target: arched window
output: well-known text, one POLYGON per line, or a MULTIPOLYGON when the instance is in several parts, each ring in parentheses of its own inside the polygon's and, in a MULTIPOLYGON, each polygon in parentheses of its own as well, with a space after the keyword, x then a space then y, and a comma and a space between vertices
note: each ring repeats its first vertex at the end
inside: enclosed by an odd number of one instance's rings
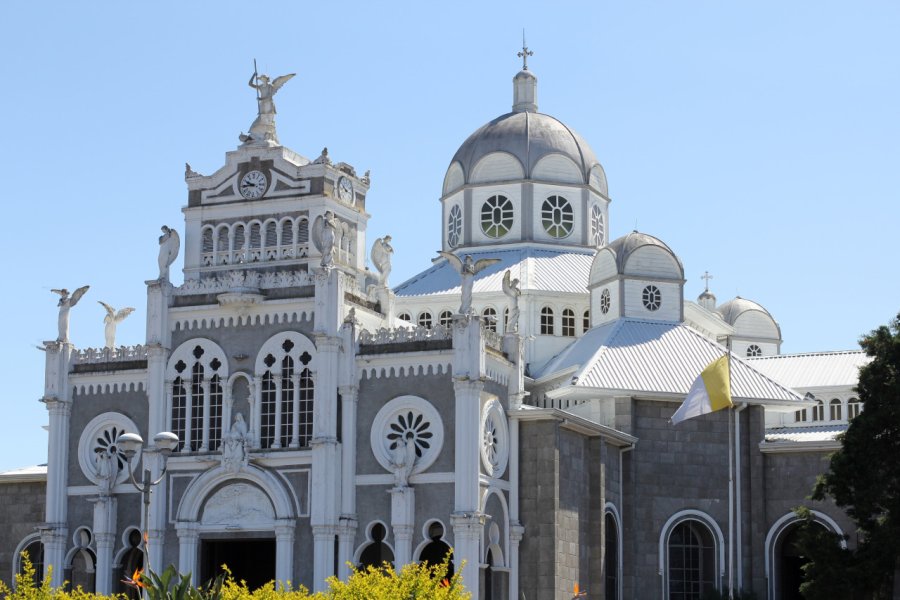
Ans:
POLYGON ((223 225, 217 229, 216 246, 217 259, 216 264, 229 264, 230 262, 228 227, 223 225))
POLYGON ((442 310, 439 316, 439 324, 444 327, 449 327, 452 323, 452 312, 448 310, 442 310))
POLYGON ((176 361, 169 367, 171 407, 171 430, 179 439, 179 451, 206 451, 218 449, 222 435, 223 401, 223 391, 221 380, 227 373, 220 356, 224 356, 219 348, 209 352, 202 345, 195 342, 189 342, 176 350, 171 360, 176 361))
POLYGON ((214 256, 213 231, 211 227, 208 227, 203 229, 201 241, 201 246, 203 265, 210 266, 214 264, 214 256))
POLYGON ((562 313, 561 326, 562 324, 562 335, 566 337, 575 337, 575 314, 573 310, 569 309, 564 309, 562 313))
POLYGON ((585 310, 583 314, 582 327, 584 334, 589 330, 591 326, 590 317, 590 310, 585 310))
POLYGON ((762 356, 762 350, 757 344, 751 344, 747 347, 746 354, 747 357, 757 357, 762 356))
POLYGON ((305 218, 301 218, 298 222, 297 242, 298 246, 297 257, 308 256, 309 234, 309 221, 305 218))
POLYGON ((824 421, 824 404, 822 400, 817 400, 816 405, 812 407, 812 421, 824 421))
POLYGON ((667 546, 667 578, 668 596, 670 600, 697 600, 707 593, 716 589, 716 566, 715 545, 712 533, 706 525, 694 519, 687 519, 674 526, 669 535, 667 546))
POLYGON ((852 419, 859 415, 862 409, 862 403, 856 398, 851 398, 848 402, 847 409, 847 416, 848 420, 852 419))
POLYGON ((75 547, 70 551, 65 576, 69 590, 74 590, 79 587, 86 592, 93 592, 95 588, 96 566, 96 557, 91 547, 93 539, 91 531, 86 527, 79 527, 73 537, 75 547))
POLYGON ((429 328, 433 327, 433 318, 431 313, 426 310, 419 313, 418 318, 418 325, 422 327, 429 328))
POLYGON ((141 534, 139 529, 132 528, 124 535, 126 548, 122 554, 120 559, 121 569, 117 592, 124 595, 130 600, 140 600, 141 594, 139 590, 130 585, 128 585, 123 581, 126 577, 133 578, 134 573, 139 570, 143 570, 143 552, 141 548, 141 534))
POLYGON ((620 598, 619 593, 619 583, 618 579, 619 567, 619 534, 616 520, 611 512, 607 512, 605 516, 605 556, 604 560, 605 580, 605 598, 609 600, 617 600, 620 598))
POLYGON ((39 586, 43 580, 44 562, 44 548, 38 533, 27 538, 18 546, 22 549, 15 553, 13 558, 14 564, 14 573, 24 576, 26 564, 25 558, 30 562, 32 570, 32 580, 35 585, 39 586))
POLYGON ((482 316, 484 320, 484 325, 485 329, 490 331, 497 332, 497 314, 495 309, 491 307, 486 307, 482 313, 482 316))
POLYGON ((313 356, 295 343, 288 334, 284 337, 277 336, 268 342, 261 352, 265 354, 257 368, 264 371, 261 376, 260 419, 260 447, 265 448, 289 448, 308 447, 312 437, 314 402, 314 382, 310 365, 313 356))
POLYGON ((387 533, 384 524, 377 522, 370 527, 368 537, 370 542, 361 553, 358 568, 362 570, 369 566, 380 567, 387 563, 393 563, 394 559, 393 553, 388 545, 384 541, 387 533))
POLYGON ((275 221, 268 221, 265 225, 265 240, 264 238, 265 256, 266 260, 274 259, 277 258, 278 236, 277 226, 275 221))
POLYGON ((427 525, 427 536, 430 541, 420 552, 419 561, 424 564, 433 565, 441 564, 449 555, 450 561, 448 568, 447 577, 452 577, 453 573, 452 550, 448 544, 443 541, 444 531, 444 526, 438 521, 433 521, 427 525))
POLYGON ((555 327, 554 318, 554 313, 552 308, 546 306, 541 309, 540 318, 540 333, 546 335, 553 335, 555 327))
POLYGON ((246 245, 247 241, 246 236, 246 225, 242 223, 239 223, 234 226, 234 236, 233 247, 235 254, 234 263, 243 263, 247 261, 246 252, 246 245))
POLYGON ((842 420, 842 403, 839 399, 835 398, 830 401, 829 406, 830 412, 829 417, 831 421, 838 421, 842 420))
POLYGON ((398 314, 399 319, 410 323, 412 322, 412 318, 410 314, 405 312, 398 314))

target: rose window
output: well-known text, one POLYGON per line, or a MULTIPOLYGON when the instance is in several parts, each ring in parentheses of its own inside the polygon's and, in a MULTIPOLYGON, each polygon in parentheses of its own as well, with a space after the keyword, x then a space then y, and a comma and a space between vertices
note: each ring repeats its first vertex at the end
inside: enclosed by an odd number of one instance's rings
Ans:
POLYGON ((551 236, 558 239, 566 237, 572 232, 574 221, 573 210, 571 205, 564 197, 553 195, 543 202, 541 213, 542 224, 546 232, 551 236))
MULTIPOLYGON (((82 472, 87 479, 93 483, 100 484, 105 478, 101 472, 99 458, 104 455, 114 458, 115 462, 110 461, 108 466, 117 468, 116 483, 122 483, 128 476, 128 462, 119 449, 116 440, 123 433, 138 433, 140 429, 127 417, 119 413, 109 412, 97 416, 84 426, 78 443, 77 456, 78 462, 82 472)), ((140 459, 140 450, 133 460, 136 465, 140 459)))
POLYGON ((422 414, 414 414, 411 410, 404 414, 400 414, 390 425, 391 432, 386 436, 389 441, 389 449, 394 450, 400 440, 408 440, 415 444, 416 456, 420 458, 423 456, 423 451, 427 451, 431 447, 431 443, 429 440, 433 437, 433 433, 429 431, 431 424, 426 420, 422 414))
POLYGON ((499 477, 506 471, 509 455, 509 436, 505 412, 500 402, 494 398, 483 407, 481 422, 481 446, 480 451, 483 467, 486 474, 491 477, 499 477))
POLYGON ((116 458, 119 471, 125 468, 127 461, 117 447, 116 442, 118 436, 126 432, 118 427, 114 426, 110 428, 103 430, 101 434, 96 437, 93 450, 95 454, 106 453, 116 458))
POLYGON ((661 292, 655 285, 649 285, 644 288, 642 295, 642 302, 646 309, 650 311, 655 311, 659 309, 661 305, 661 292))
POLYGON ((491 465, 496 466, 497 464, 499 437, 498 439, 497 427, 491 416, 489 416, 484 427, 482 443, 487 460, 491 465))
POLYGON ((513 207, 511 202, 507 197, 500 195, 496 195, 488 198, 483 205, 481 211, 481 224, 483 232, 488 236, 492 238, 499 238, 508 233, 512 226, 513 222, 513 207))

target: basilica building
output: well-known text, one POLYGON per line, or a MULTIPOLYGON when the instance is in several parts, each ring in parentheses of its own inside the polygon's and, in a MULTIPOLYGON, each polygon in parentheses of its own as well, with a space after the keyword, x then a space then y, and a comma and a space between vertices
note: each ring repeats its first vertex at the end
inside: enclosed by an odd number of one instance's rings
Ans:
MULTIPOLYGON (((800 559, 793 544, 795 515, 850 419, 864 409, 852 392, 865 355, 855 351, 781 355, 782 328, 761 304, 739 296, 721 303, 708 288, 696 301, 684 297, 685 270, 675 250, 653 234, 637 231, 609 240, 612 213, 605 170, 587 141, 556 117, 538 111, 537 78, 526 64, 513 78, 512 107, 466 137, 434 187, 442 207, 433 260, 407 282, 391 283, 391 236, 367 236, 369 176, 323 152, 306 156, 281 145, 275 126, 275 95, 291 76, 250 80, 259 93, 258 116, 216 172, 204 175, 185 167, 184 224, 163 228, 158 269, 147 272, 146 339, 139 345, 108 348, 78 348, 68 337, 68 318, 78 318, 77 292, 61 291, 59 337, 45 344, 49 449, 47 466, 0 474, 0 497, 10 500, 0 536, 0 578, 11 580, 25 551, 58 586, 68 581, 102 593, 122 591, 120 580, 147 561, 156 571, 171 563, 200 583, 215 575, 223 562, 253 587, 273 579, 322 591, 329 576, 348 577, 351 567, 442 560, 449 552, 474 600, 566 599, 576 584, 592 599, 695 599, 708 590, 751 589, 760 598, 797 598, 800 559), (674 425, 668 422, 704 366, 730 351, 733 407, 674 425), (159 479, 148 496, 137 492, 128 470, 148 484, 159 479), (183 259, 183 278, 169 276, 175 258, 183 259)), ((817 522, 856 541, 847 516, 829 503, 811 503, 817 522)), ((504 107, 485 107, 486 118, 504 107)))

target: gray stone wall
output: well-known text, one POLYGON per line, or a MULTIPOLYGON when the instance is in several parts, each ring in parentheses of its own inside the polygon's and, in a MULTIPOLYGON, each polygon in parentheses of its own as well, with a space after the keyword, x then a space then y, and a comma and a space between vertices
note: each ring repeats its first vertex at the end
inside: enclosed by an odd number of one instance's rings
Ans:
POLYGON ((11 585, 13 577, 14 554, 18 546, 26 537, 37 532, 37 526, 44 521, 44 515, 46 486, 45 482, 2 482, 0 486, 0 520, 0 580, 11 585))

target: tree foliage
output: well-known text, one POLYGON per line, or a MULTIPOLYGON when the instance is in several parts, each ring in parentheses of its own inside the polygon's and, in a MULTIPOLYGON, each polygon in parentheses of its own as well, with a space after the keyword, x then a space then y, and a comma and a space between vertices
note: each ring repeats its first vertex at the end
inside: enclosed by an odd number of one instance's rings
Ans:
POLYGON ((828 471, 818 479, 812 495, 813 500, 833 499, 836 505, 844 509, 857 526, 860 540, 855 550, 843 550, 838 537, 813 524, 810 513, 800 514, 806 521, 800 539, 801 547, 809 561, 805 567, 805 582, 801 589, 807 598, 890 598, 894 574, 900 564, 900 315, 889 324, 878 328, 862 338, 860 344, 872 361, 860 369, 858 393, 865 409, 852 420, 841 440, 841 448, 832 455, 828 471))

